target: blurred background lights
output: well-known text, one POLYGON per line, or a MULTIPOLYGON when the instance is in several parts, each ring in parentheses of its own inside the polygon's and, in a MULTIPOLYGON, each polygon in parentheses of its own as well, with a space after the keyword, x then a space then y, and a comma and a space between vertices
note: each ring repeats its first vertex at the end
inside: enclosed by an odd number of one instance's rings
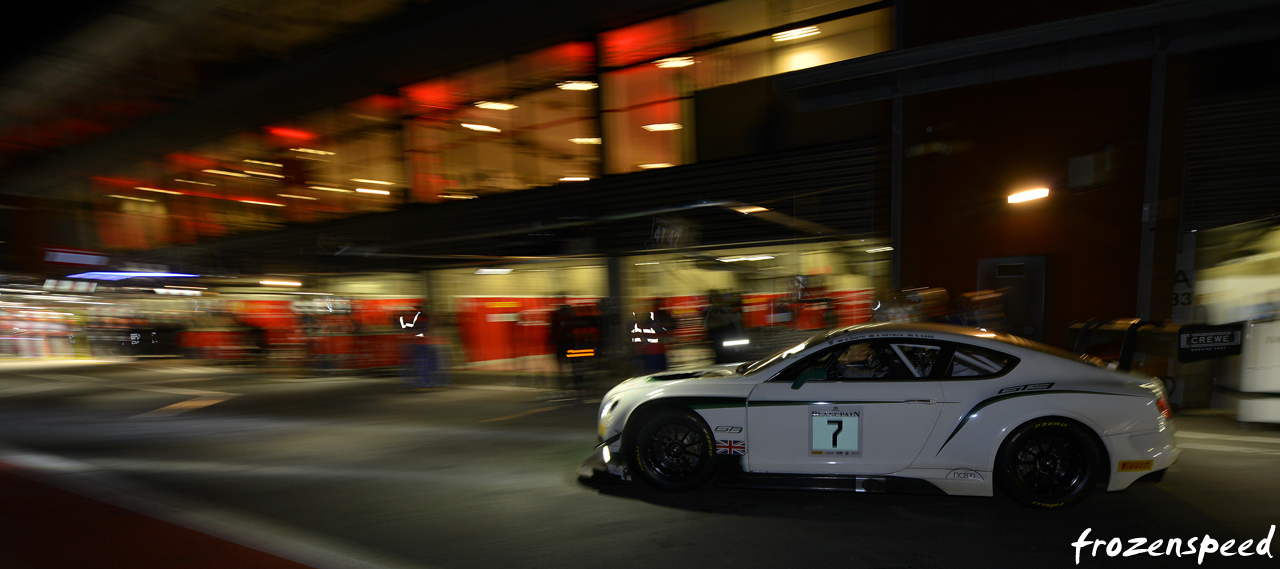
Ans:
POLYGON ((598 84, 591 81, 565 81, 557 84, 557 87, 563 90, 576 91, 581 91, 592 90, 598 88, 598 84))
POLYGON ((1046 188, 1038 188, 1019 192, 1018 192, 1008 196, 1008 203, 1019 203, 1047 197, 1051 191, 1046 188))
POLYGON ((513 104, 508 103, 485 101, 481 101, 474 104, 479 108, 493 110, 502 110, 504 111, 518 108, 518 106, 513 104))
POLYGON ((678 123, 657 123, 642 126, 643 129, 653 132, 662 131, 668 131, 679 130, 684 127, 678 123))
POLYGON ((695 61, 693 57, 672 57, 655 61, 655 65, 660 68, 679 68, 693 65, 695 61))
POLYGON ((820 30, 815 26, 805 27, 773 34, 773 41, 778 42, 788 41, 820 34, 820 30))

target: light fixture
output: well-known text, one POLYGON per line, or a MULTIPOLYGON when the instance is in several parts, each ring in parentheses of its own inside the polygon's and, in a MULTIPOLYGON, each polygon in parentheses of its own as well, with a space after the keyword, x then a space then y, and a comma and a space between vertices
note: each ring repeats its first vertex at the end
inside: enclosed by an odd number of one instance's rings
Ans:
POLYGON ((263 280, 258 282, 260 285, 271 286, 302 286, 302 282, 292 281, 263 280))
POLYGON ((239 172, 234 172, 222 170, 212 169, 206 169, 201 172, 226 176, 244 178, 249 178, 250 176, 246 174, 239 172))
POLYGON ((1050 190, 1046 188, 1039 188, 1018 192, 1008 196, 1008 203, 1019 203, 1048 197, 1050 190))
POLYGON ((283 164, 276 163, 257 160, 251 159, 244 159, 243 162, 267 166, 278 167, 283 167, 283 164))
POLYGON ((157 294, 163 295, 184 296, 202 296, 202 292, 198 290, 177 290, 169 288, 156 288, 152 290, 157 294))
POLYGON ((596 89, 599 85, 597 83, 590 81, 565 81, 557 84, 557 87, 563 90, 578 91, 583 91, 596 89))
POLYGON ((373 189, 363 188, 357 188, 355 191, 358 193, 368 194, 383 195, 390 195, 390 191, 386 190, 373 189))
POLYGON ((470 124, 464 123, 460 123, 460 126, 467 129, 484 132, 492 132, 497 133, 502 131, 498 128, 485 125, 470 124))
POLYGON ((393 186, 396 183, 379 180, 367 179, 351 179, 351 181, 373 184, 393 186))
POLYGON ((507 274, 511 273, 514 269, 506 268, 482 268, 476 270, 474 274, 481 275, 494 275, 507 274))
POLYGON ((184 183, 206 186, 216 187, 216 184, 204 182, 196 181, 181 179, 176 179, 173 181, 184 183))
POLYGON ((638 263, 633 264, 636 266, 654 265, 658 265, 661 263, 659 262, 642 262, 638 263))
POLYGON ((575 144, 586 145, 597 145, 602 144, 602 138, 584 137, 579 138, 573 138, 569 141, 575 144))
POLYGON ((280 197, 313 201, 318 201, 318 198, 307 196, 296 195, 290 194, 286 194, 280 193, 282 194, 276 194, 280 197))
POLYGON ((115 281, 133 278, 191 278, 198 277, 201 275, 163 272, 112 271, 95 271, 69 275, 65 278, 74 278, 115 281))
POLYGON ((570 182, 587 181, 592 178, 585 176, 566 176, 568 177, 563 177, 558 180, 564 182, 570 182))
POLYGON ((674 164, 668 163, 648 163, 646 164, 638 164, 637 167, 644 169, 652 169, 669 168, 674 166, 674 164))
POLYGON ((474 199, 478 196, 475 195, 467 194, 440 194, 439 197, 445 199, 461 199, 465 200, 474 199))
POLYGON ((766 255, 743 255, 741 256, 725 257, 717 258, 718 261, 727 263, 731 262, 754 261, 766 260, 775 258, 774 256, 766 255))
POLYGON ((312 189, 331 192, 350 193, 353 191, 351 190, 322 186, 308 186, 312 189))
POLYGON ((285 204, 272 202, 249 199, 237 199, 238 202, 259 205, 271 206, 276 207, 285 207, 285 204))
POLYGON ((329 156, 335 154, 334 152, 321 150, 302 147, 292 148, 291 147, 290 151, 302 153, 321 155, 329 156))
POLYGON ((133 189, 145 191, 160 193, 175 195, 185 195, 181 192, 140 186, 133 189))
POLYGON ((256 171, 244 170, 244 173, 254 175, 275 178, 284 178, 285 176, 283 175, 256 171))
POLYGON ((508 103, 485 101, 475 102, 476 107, 484 109, 496 110, 500 110, 504 111, 518 108, 518 106, 513 104, 508 103))
POLYGON ((728 340, 723 342, 722 345, 725 347, 731 347, 735 346, 748 345, 751 341, 748 339, 741 339, 737 340, 728 340))
POLYGON ((864 252, 868 253, 875 253, 892 251, 894 247, 886 246, 877 248, 869 249, 864 252))
POLYGON ((741 206, 732 208, 740 213, 746 214, 764 212, 769 210, 769 208, 758 206, 741 206))
POLYGON ((119 195, 112 194, 105 197, 127 200, 133 201, 137 201, 149 203, 155 203, 155 200, 150 199, 119 195))
POLYGON ((654 62, 657 67, 662 68, 677 68, 690 66, 696 63, 695 62, 694 58, 690 56, 684 57, 672 57, 658 60, 654 62))
POLYGON ((642 126, 643 129, 653 132, 662 131, 670 131, 679 130, 684 127, 678 123, 658 123, 656 124, 651 124, 642 126))
POLYGON ((815 26, 809 26, 801 28, 775 33, 772 37, 774 42, 781 42, 793 40, 820 34, 820 30, 815 26))

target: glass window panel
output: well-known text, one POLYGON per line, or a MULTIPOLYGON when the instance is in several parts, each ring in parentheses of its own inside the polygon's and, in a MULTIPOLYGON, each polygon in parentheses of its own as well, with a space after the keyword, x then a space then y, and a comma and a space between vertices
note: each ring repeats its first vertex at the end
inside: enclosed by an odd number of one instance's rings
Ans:
POLYGON ((692 45, 704 45, 770 28, 770 0, 730 0, 724 2, 720 2, 692 10, 687 13, 692 45))
POLYGON ((886 9, 816 25, 818 34, 793 40, 778 42, 769 37, 750 40, 696 54, 693 59, 698 63, 687 68, 695 89, 704 89, 832 63, 882 52, 892 48, 892 29, 891 10, 886 9))
POLYGON ((599 176, 599 144, 575 144, 572 140, 601 139, 597 122, 596 91, 559 90, 557 83, 590 77, 594 61, 592 43, 570 42, 405 89, 410 111, 418 116, 407 123, 408 153, 414 187, 410 199, 418 201, 470 197, 558 183, 562 178, 593 178, 599 176))
POLYGON ((603 33, 599 36, 603 51, 601 59, 603 67, 620 67, 657 59, 663 56, 690 48, 691 44, 680 30, 680 20, 675 17, 666 17, 603 33))
POLYGON ((681 96, 684 73, 679 69, 660 68, 653 65, 643 65, 605 75, 603 88, 605 104, 604 118, 609 173, 616 173, 636 171, 650 167, 662 167, 682 164, 687 133, 681 96))
POLYGON ((1002 354, 968 346, 958 346, 953 357, 946 377, 980 377, 993 375, 1001 372, 1008 366, 1010 359, 1002 354))

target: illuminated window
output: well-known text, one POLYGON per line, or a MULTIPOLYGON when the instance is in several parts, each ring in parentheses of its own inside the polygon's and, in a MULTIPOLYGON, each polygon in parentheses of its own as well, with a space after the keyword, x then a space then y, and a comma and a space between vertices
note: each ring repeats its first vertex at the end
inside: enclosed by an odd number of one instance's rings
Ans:
POLYGON ((687 141, 691 136, 691 122, 685 110, 689 100, 681 91, 681 78, 685 76, 684 68, 662 68, 652 65, 642 65, 606 74, 603 78, 604 107, 602 114, 605 130, 606 161, 608 173, 622 173, 642 170, 646 164, 683 164, 689 162, 686 155, 687 141))
POLYGON ((560 89, 560 83, 594 81, 594 47, 588 42, 573 42, 534 52, 404 89, 415 118, 406 125, 410 142, 408 152, 415 201, 433 201, 462 190, 473 196, 555 184, 565 177, 598 177, 600 145, 582 142, 601 138, 596 118, 596 90, 560 89), (481 104, 501 101, 503 105, 481 104))
POLYGON ((818 33, 797 33, 793 35, 780 35, 799 30, 785 30, 779 34, 743 41, 694 55, 701 63, 690 68, 692 80, 699 90, 828 64, 882 52, 892 48, 892 12, 889 8, 821 23, 811 27, 818 33), (774 40, 780 36, 784 41, 774 40))
POLYGON ((891 9, 847 15, 870 2, 866 0, 803 0, 783 2, 778 0, 732 0, 601 34, 603 75, 601 93, 607 173, 624 173, 650 168, 652 164, 677 165, 696 161, 692 147, 695 139, 694 94, 698 91, 878 53, 892 48, 891 9), (714 46, 704 51, 691 53, 698 46, 714 46), (787 23, 804 22, 792 28, 787 23))

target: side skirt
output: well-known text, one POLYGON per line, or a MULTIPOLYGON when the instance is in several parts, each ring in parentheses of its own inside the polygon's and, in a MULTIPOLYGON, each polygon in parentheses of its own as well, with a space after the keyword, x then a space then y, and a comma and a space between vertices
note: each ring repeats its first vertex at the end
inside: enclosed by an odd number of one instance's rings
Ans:
POLYGON ((726 465, 712 482, 716 487, 735 488, 805 490, 942 495, 946 493, 928 481, 918 479, 888 476, 847 476, 746 473, 737 468, 726 465))

